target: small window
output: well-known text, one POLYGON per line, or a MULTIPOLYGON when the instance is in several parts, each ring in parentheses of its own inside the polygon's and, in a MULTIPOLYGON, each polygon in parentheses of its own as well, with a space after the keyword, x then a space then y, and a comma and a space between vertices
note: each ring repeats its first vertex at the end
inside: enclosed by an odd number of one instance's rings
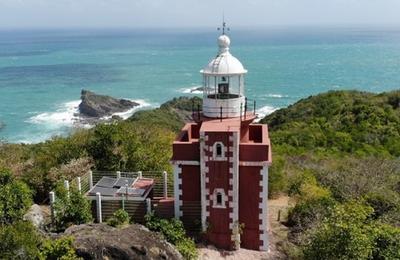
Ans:
POLYGON ((226 205, 228 198, 226 197, 224 189, 220 188, 215 188, 212 195, 212 202, 213 200, 212 207, 215 208, 226 208, 226 205))
POLYGON ((218 93, 221 94, 228 94, 229 92, 229 84, 227 83, 222 83, 218 84, 218 93))
POLYGON ((216 204, 219 206, 222 206, 222 194, 219 192, 218 191, 216 198, 217 202, 216 200, 216 204))
POLYGON ((221 157, 222 155, 222 145, 221 144, 217 144, 216 147, 216 155, 217 157, 221 157))
POLYGON ((222 142, 215 142, 211 148, 210 146, 210 150, 211 150, 213 154, 212 156, 213 160, 218 161, 223 161, 227 160, 226 156, 226 152, 227 152, 226 148, 222 142))

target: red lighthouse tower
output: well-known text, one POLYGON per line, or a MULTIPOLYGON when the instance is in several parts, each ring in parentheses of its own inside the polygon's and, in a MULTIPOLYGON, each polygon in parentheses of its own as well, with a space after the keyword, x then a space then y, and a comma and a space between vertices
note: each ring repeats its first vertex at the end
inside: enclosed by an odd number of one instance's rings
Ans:
POLYGON ((220 248, 229 249, 235 249, 239 247, 256 250, 268 250, 268 218, 267 205, 268 183, 268 168, 271 163, 271 149, 267 125, 252 123, 256 118, 255 109, 249 112, 248 101, 244 94, 244 76, 247 72, 239 60, 229 53, 230 41, 229 37, 225 35, 225 23, 223 33, 218 39, 219 53, 201 72, 203 76, 203 109, 194 114, 195 122, 186 124, 173 145, 173 154, 172 163, 174 167, 175 218, 181 218, 186 227, 190 228, 196 223, 201 223, 202 230, 210 242, 220 248))

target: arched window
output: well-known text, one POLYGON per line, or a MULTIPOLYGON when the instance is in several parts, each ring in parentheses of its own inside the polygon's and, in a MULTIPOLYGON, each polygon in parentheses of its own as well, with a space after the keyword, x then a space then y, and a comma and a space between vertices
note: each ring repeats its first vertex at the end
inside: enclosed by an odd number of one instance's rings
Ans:
POLYGON ((227 198, 225 194, 225 193, 224 189, 218 188, 216 189, 214 189, 213 196, 212 195, 213 204, 213 208, 226 208, 227 198))
POLYGON ((221 142, 215 142, 212 148, 213 154, 213 160, 220 161, 226 160, 226 149, 223 143, 221 142))
POLYGON ((221 157, 222 155, 222 146, 219 142, 216 146, 216 155, 217 157, 221 157))
POLYGON ((222 193, 218 192, 216 196, 216 204, 220 206, 221 205, 222 207, 222 193))

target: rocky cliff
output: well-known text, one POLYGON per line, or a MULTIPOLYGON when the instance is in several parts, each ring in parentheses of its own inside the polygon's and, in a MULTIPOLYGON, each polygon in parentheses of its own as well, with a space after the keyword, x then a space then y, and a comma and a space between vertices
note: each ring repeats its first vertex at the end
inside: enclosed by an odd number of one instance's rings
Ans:
POLYGON ((99 118, 107 116, 111 116, 112 114, 120 112, 124 112, 130 109, 139 105, 138 103, 129 100, 123 99, 118 99, 108 96, 104 95, 100 95, 90 91, 82 90, 81 95, 81 102, 79 106, 79 110, 81 115, 88 117, 99 118))
POLYGON ((74 237, 74 246, 78 256, 86 260, 103 259, 163 259, 182 259, 181 255, 172 245, 167 242, 158 234, 150 231, 144 226, 135 224, 122 228, 114 228, 104 224, 87 224, 85 225, 73 226, 67 229, 64 234, 65 235, 74 237))

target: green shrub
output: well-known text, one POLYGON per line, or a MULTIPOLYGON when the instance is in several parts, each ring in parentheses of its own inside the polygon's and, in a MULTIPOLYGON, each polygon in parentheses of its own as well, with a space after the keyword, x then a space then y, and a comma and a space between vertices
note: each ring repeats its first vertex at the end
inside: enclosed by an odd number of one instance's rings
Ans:
POLYGON ((81 259, 76 254, 75 250, 72 245, 73 245, 73 238, 71 237, 65 237, 55 240, 48 239, 43 242, 41 248, 41 256, 43 259, 50 260, 76 260, 81 259))
POLYGON ((274 161, 269 171, 268 192, 268 197, 271 198, 281 193, 286 191, 286 178, 284 170, 285 164, 285 162, 284 157, 280 156, 274 156, 274 161))
POLYGON ((400 259, 400 228, 392 227, 393 226, 382 224, 384 225, 376 225, 375 232, 375 242, 376 246, 373 252, 373 259, 378 260, 400 259))
POLYGON ((365 197, 366 202, 374 209, 374 213, 373 215, 375 219, 380 219, 384 218, 389 214, 392 212, 399 212, 400 208, 400 194, 394 191, 388 190, 390 189, 384 189, 386 190, 382 190, 368 193, 365 197))
POLYGON ((175 245, 178 250, 182 255, 186 259, 197 259, 197 252, 195 244, 193 239, 187 237, 184 229, 183 224, 180 220, 174 219, 169 220, 156 217, 154 214, 149 214, 145 216, 146 226, 150 230, 161 233, 166 240, 171 243, 175 245))
POLYGON ((35 228, 31 223, 22 221, 17 221, 12 224, 8 225, 0 225, 0 259, 10 260, 19 259, 37 259, 41 256, 38 248, 41 242, 41 237, 37 232, 35 228))
POLYGON ((62 231, 72 225, 77 225, 87 223, 92 221, 91 208, 89 202, 80 192, 75 189, 71 189, 69 197, 66 191, 61 185, 59 185, 56 192, 56 201, 54 205, 55 215, 54 224, 54 228, 58 231, 62 231))
POLYGON ((20 181, 16 180, 8 170, 0 169, 0 224, 10 224, 15 221, 22 220, 23 216, 32 203, 32 194, 30 190, 26 184, 20 181))
POLYGON ((292 228, 290 230, 292 237, 292 242, 296 242, 298 244, 304 243, 302 235, 307 235, 307 233, 318 227, 318 224, 328 215, 330 211, 335 205, 335 201, 329 196, 316 196, 312 199, 311 196, 306 196, 309 198, 300 201, 292 208, 289 209, 288 216, 287 225, 292 228))
POLYGON ((111 226, 116 227, 126 225, 130 223, 130 218, 128 212, 127 212, 123 209, 119 209, 113 213, 113 216, 112 216, 107 220, 107 224, 111 226))
POLYGON ((375 247, 375 239, 372 226, 369 218, 373 212, 373 208, 354 202, 350 202, 342 205, 337 205, 333 210, 329 217, 327 217, 312 236, 310 242, 305 248, 304 253, 305 259, 370 259, 375 247))

